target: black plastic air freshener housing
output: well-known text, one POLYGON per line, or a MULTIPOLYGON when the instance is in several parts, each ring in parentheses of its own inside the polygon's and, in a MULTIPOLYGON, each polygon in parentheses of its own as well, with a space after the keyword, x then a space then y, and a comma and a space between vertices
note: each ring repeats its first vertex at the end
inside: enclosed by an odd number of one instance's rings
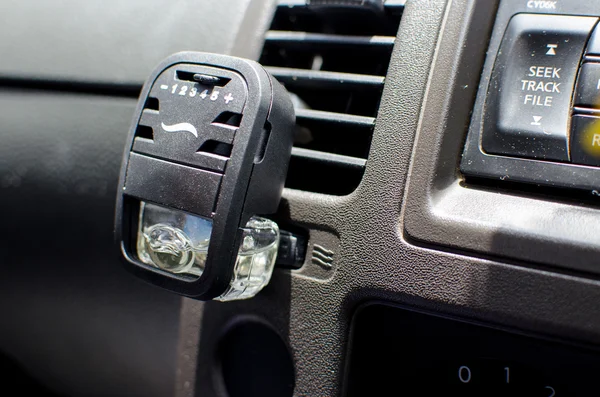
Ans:
POLYGON ((270 279, 279 240, 277 224, 256 216, 272 214, 278 209, 291 152, 295 115, 289 94, 261 65, 253 61, 221 55, 185 51, 169 57, 158 66, 144 85, 129 133, 123 158, 117 199, 116 236, 127 267, 138 276, 152 283, 186 296, 204 300, 214 299, 227 300, 248 298, 259 292, 270 279))

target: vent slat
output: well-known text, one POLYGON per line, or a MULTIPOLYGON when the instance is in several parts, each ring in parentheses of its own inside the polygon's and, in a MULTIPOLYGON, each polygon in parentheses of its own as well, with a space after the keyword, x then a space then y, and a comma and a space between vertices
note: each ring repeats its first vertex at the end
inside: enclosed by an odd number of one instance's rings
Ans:
POLYGON ((298 126, 295 139, 296 147, 309 149, 319 152, 332 153, 367 160, 375 119, 371 117, 366 117, 337 113, 318 111, 306 109, 296 109, 296 121, 298 126))
MULTIPOLYGON (((307 0, 279 0, 278 5, 280 7, 292 8, 295 7, 307 7, 307 0)), ((406 0, 386 0, 384 4, 385 8, 404 8, 405 4, 406 4, 406 0)))
POLYGON ((290 8, 297 7, 306 7, 307 5, 307 0, 279 0, 278 5, 280 7, 290 8))
POLYGON ((302 100, 304 108, 337 113, 344 113, 372 117, 376 115, 385 79, 381 76, 310 70, 293 68, 266 67, 268 71, 276 78, 285 85, 287 89, 295 94, 302 100))
POLYGON ((333 48, 340 49, 346 47, 350 47, 354 48, 359 47, 373 49, 389 50, 394 46, 395 38, 390 36, 359 36, 341 35, 313 33, 290 31, 268 31, 265 38, 265 44, 270 45, 283 46, 294 49, 309 48, 316 46, 325 49, 333 48))
POLYGON ((296 117, 298 122, 300 123, 304 121, 314 121, 331 124, 335 124, 344 127, 344 126, 361 127, 367 129, 372 129, 375 124, 375 118, 371 117, 359 116, 347 114, 337 113, 307 109, 296 109, 296 117))
POLYGON ((288 68, 272 67, 265 68, 278 80, 287 87, 307 87, 317 89, 337 89, 362 91, 367 90, 382 90, 385 78, 381 76, 366 75, 312 70, 288 68))
POLYGON ((322 163, 333 163, 336 165, 357 170, 362 170, 366 165, 366 160, 364 159, 336 154, 295 147, 292 150, 292 156, 299 158, 306 159, 322 163))
POLYGON ((406 0, 386 0, 385 5, 386 8, 404 8, 405 4, 406 4, 406 0))
POLYGON ((317 192, 326 194, 337 195, 343 195, 350 194, 359 185, 364 173, 366 160, 345 156, 299 148, 293 148, 288 171, 288 177, 286 181, 286 187, 294 189, 317 192))

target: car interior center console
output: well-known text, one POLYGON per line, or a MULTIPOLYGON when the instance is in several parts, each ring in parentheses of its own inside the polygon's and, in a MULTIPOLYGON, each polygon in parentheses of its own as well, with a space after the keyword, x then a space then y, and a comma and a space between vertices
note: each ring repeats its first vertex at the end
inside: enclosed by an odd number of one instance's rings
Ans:
POLYGON ((65 0, 59 5, 23 0, 2 10, 6 23, 0 25, 0 206, 4 208, 0 313, 11 320, 0 324, 0 349, 59 395, 228 396, 497 395, 554 396, 594 394, 593 379, 599 368, 600 303, 600 126, 600 2, 584 0, 369 0, 336 2, 327 0, 242 0, 197 2, 65 0), (274 267, 247 299, 222 302, 193 300, 221 297, 232 279, 230 268, 201 255, 234 259, 249 215, 265 217, 285 231, 306 238, 301 263, 274 267), (258 169, 267 135, 277 134, 276 112, 275 80, 284 86, 294 107, 293 146, 284 145, 290 162, 269 168, 279 174, 270 200, 245 201, 260 210, 245 211, 240 198, 257 186, 247 172, 258 169), (200 223, 213 233, 179 262, 165 261, 155 237, 174 236, 200 223), (130 270, 171 293, 124 272, 113 244, 115 196, 121 196, 121 240, 130 270), (216 58, 188 54, 150 74, 157 62, 181 50, 219 54, 216 58), (252 59, 243 70, 221 59, 229 56, 252 59), (225 236, 232 243, 211 248, 225 236), (256 80, 261 93, 246 84, 256 80), (130 160, 120 169, 123 152, 130 160))

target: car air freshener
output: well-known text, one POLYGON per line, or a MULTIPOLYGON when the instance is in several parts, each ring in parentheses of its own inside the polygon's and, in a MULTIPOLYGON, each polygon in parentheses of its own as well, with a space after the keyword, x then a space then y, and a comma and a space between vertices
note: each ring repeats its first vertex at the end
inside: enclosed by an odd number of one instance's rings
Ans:
POLYGON ((295 115, 289 94, 262 66, 253 61, 228 56, 193 52, 174 54, 159 65, 144 86, 129 134, 122 165, 117 201, 116 236, 127 267, 137 275, 152 283, 189 297, 204 300, 229 300, 251 298, 269 282, 275 264, 279 241, 279 230, 276 223, 263 216, 275 213, 279 205, 291 152, 295 115))

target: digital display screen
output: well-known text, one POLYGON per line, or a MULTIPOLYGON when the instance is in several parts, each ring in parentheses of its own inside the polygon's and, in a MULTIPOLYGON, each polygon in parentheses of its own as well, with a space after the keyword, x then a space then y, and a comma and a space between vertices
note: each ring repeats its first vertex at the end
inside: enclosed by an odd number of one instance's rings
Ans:
POLYGON ((369 396, 519 396, 536 397, 586 396, 598 394, 598 377, 600 373, 600 354, 594 351, 478 325, 381 304, 370 304, 359 309, 354 317, 348 351, 349 359, 344 387, 346 397, 369 396))

